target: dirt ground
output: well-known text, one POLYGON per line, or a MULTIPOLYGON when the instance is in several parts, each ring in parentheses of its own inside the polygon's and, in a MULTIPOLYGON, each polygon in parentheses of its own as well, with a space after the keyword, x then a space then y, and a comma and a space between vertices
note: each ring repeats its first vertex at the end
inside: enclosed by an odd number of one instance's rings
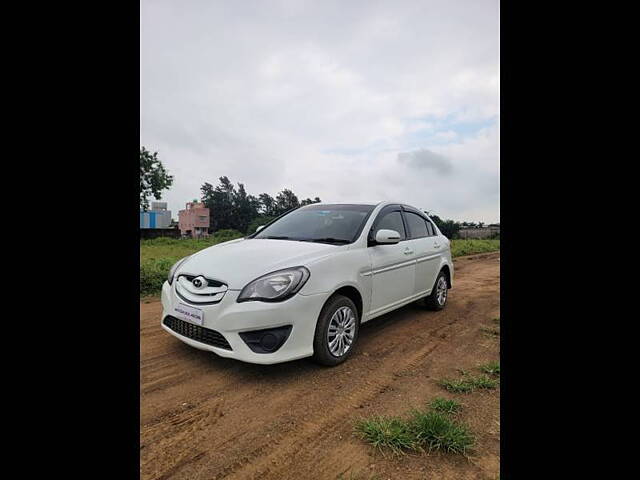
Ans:
POLYGON ((142 479, 484 479, 497 479, 499 474, 499 389, 462 394, 450 394, 437 385, 438 378, 459 376, 458 368, 477 372, 477 365, 499 359, 499 338, 482 331, 482 327, 495 327, 491 320, 500 316, 499 277, 500 253, 491 253, 455 259, 456 279, 445 309, 439 312, 426 311, 415 303, 364 324, 353 356, 346 363, 334 368, 323 368, 306 359, 278 365, 258 366, 222 358, 190 347, 164 332, 160 326, 161 304, 156 298, 141 303, 141 429, 140 450, 142 479), (455 398, 465 406, 459 418, 467 423, 476 437, 476 447, 468 458, 444 454, 393 456, 384 456, 352 434, 355 419, 375 414, 404 416, 412 407, 422 406, 436 396, 455 398))

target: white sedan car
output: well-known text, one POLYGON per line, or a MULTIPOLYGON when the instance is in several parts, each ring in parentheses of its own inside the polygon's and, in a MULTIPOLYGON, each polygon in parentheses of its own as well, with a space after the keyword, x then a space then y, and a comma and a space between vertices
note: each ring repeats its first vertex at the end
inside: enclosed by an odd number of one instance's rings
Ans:
POLYGON ((189 345, 227 357, 258 364, 271 364, 312 356, 316 362, 326 365, 337 365, 351 356, 358 338, 360 324, 417 300, 423 300, 430 309, 440 310, 445 306, 454 275, 449 242, 427 215, 415 208, 397 203, 384 202, 376 204, 312 204, 288 212, 247 237, 215 245, 182 259, 173 266, 162 289, 162 328, 189 345))

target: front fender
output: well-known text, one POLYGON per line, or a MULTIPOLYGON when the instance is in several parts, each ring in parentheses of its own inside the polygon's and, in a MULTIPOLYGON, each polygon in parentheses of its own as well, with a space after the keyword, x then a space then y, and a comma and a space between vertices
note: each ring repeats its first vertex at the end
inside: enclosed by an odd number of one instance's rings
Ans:
POLYGON ((364 312, 369 308, 371 296, 371 277, 362 274, 371 270, 371 263, 366 251, 358 249, 359 250, 349 250, 316 260, 306 265, 310 272, 310 278, 299 293, 303 295, 313 295, 323 293, 331 293, 345 286, 354 287, 361 294, 364 312))

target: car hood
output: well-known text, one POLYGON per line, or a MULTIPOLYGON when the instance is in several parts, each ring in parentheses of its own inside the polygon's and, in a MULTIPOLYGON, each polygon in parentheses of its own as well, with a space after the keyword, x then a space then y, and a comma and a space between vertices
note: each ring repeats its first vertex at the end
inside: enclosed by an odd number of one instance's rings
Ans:
POLYGON ((202 250, 194 254, 180 266, 176 273, 185 273, 195 275, 200 275, 226 283, 231 290, 240 290, 248 283, 258 277, 276 270, 303 265, 341 250, 345 247, 327 244, 297 241, 266 239, 247 239, 243 238, 222 243, 202 250))

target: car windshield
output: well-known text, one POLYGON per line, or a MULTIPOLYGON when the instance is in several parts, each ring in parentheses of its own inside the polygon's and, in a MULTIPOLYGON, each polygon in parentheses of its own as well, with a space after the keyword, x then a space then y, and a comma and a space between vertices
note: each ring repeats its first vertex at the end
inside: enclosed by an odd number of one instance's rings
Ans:
POLYGON ((341 204, 339 205, 309 205, 293 211, 280 218, 257 233, 251 238, 266 239, 276 239, 317 242, 335 244, 348 244, 356 240, 363 228, 365 223, 375 206, 371 205, 359 205, 341 204))

